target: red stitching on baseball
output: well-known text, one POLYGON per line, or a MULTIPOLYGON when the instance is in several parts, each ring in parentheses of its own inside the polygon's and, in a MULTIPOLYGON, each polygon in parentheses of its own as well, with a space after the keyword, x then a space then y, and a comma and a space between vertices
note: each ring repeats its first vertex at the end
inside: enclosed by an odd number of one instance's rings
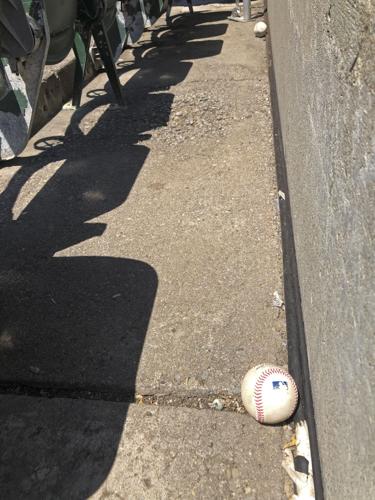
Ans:
POLYGON ((262 393, 262 389, 265 382, 270 375, 275 374, 280 374, 286 377, 294 388, 293 394, 294 396, 294 409, 296 405, 298 398, 298 390, 296 385, 293 379, 289 373, 282 369, 272 367, 265 370, 257 379, 255 385, 254 392, 254 396, 256 412, 256 417, 259 422, 264 423, 264 411, 262 393))

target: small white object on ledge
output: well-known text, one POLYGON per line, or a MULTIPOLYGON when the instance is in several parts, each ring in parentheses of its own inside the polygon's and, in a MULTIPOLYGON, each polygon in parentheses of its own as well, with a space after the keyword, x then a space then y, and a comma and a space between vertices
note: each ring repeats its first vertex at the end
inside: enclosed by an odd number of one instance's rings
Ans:
POLYGON ((254 32, 256 37, 263 37, 266 35, 267 31, 267 25, 265 22, 261 21, 260 21, 256 23, 254 27, 254 32))

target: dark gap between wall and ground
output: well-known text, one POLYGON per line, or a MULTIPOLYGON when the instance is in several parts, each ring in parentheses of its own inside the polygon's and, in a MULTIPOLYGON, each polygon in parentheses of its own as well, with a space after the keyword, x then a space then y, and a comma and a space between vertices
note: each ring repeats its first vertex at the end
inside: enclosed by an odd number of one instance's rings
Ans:
POLYGON ((286 312, 289 371, 295 379, 299 388, 300 402, 294 417, 294 421, 306 420, 308 426, 316 500, 323 500, 324 496, 315 419, 306 342, 297 266, 290 201, 288 186, 287 169, 284 152, 277 91, 272 52, 272 43, 267 12, 267 1, 265 1, 266 22, 268 26, 267 45, 267 51, 269 66, 269 78, 275 155, 278 189, 285 194, 285 199, 279 199, 279 205, 283 254, 284 282, 286 312))

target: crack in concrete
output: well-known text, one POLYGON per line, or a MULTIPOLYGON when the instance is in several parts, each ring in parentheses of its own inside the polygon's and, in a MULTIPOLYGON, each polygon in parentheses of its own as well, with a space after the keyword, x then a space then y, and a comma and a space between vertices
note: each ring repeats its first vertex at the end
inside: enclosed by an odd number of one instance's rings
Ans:
POLYGON ((210 392, 197 394, 191 393, 177 393, 141 394, 132 392, 116 391, 106 391, 92 390, 70 387, 41 387, 17 383, 0 384, 0 394, 11 395, 19 395, 52 399, 53 398, 79 399, 97 401, 145 405, 156 406, 187 407, 188 408, 201 409, 242 413, 246 413, 239 396, 220 393, 212 393, 210 392))
POLYGON ((237 396, 225 394, 216 394, 208 393, 203 395, 170 393, 171 394, 163 394, 143 395, 137 394, 135 398, 138 404, 145 404, 157 406, 164 406, 183 407, 199 409, 215 409, 218 411, 228 411, 240 413, 245 413, 245 410, 239 397, 237 396))

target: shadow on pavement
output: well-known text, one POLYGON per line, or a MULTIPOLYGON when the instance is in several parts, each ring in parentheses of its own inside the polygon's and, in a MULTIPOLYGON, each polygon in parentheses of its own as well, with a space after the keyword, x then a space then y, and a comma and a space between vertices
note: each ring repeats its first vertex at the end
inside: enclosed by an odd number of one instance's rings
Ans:
MULTIPOLYGON (((201 40, 224 34, 227 24, 202 26, 203 22, 223 20, 229 13, 197 14, 179 20, 178 27, 172 34, 163 27, 153 30, 153 44, 144 44, 134 50, 137 72, 124 87, 129 109, 111 107, 101 114, 92 130, 84 136, 79 126, 86 114, 112 101, 111 95, 97 95, 74 114, 64 137, 46 138, 37 143, 42 153, 16 160, 20 167, 0 197, 0 381, 3 391, 45 396, 130 401, 134 399, 137 370, 156 294, 158 282, 157 272, 147 263, 131 259, 99 256, 59 257, 55 253, 92 238, 100 238, 106 228, 106 223, 90 221, 124 204, 150 151, 142 142, 147 140, 154 129, 168 124, 173 98, 168 88, 186 78, 194 59, 216 55, 221 52, 222 40, 201 40), (13 207, 23 188, 32 175, 50 163, 59 160, 65 161, 23 210, 17 219, 13 220, 13 207)), ((106 422, 105 412, 95 416, 95 424, 90 423, 93 414, 72 415, 74 401, 70 399, 59 406, 58 414, 31 434, 21 425, 13 427, 15 422, 25 423, 30 415, 19 403, 15 411, 9 410, 0 427, 1 447, 0 480, 3 498, 87 498, 100 486, 107 476, 114 460, 126 417, 125 405, 106 422), (98 447, 95 428, 108 426, 111 430, 102 446, 98 447), (76 440, 77 432, 85 438, 76 440)), ((34 420, 43 422, 43 400, 35 399, 34 420)), ((119 238, 126 239, 126 224, 124 220, 119 238)), ((100 239, 94 248, 100 249, 100 239)), ((123 239, 119 246, 123 252, 123 239)))

